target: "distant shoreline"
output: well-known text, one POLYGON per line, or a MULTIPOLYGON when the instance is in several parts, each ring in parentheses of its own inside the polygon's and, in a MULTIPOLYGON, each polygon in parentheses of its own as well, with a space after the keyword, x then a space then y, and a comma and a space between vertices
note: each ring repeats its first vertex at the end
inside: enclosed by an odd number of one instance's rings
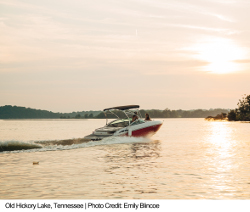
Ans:
MULTIPOLYGON (((20 120, 29 119, 62 119, 66 120, 85 119, 105 119, 106 117, 102 111, 82 111, 67 113, 55 113, 51 111, 22 107, 18 106, 6 105, 0 107, 0 119, 7 120, 11 120, 16 119, 20 120)), ((162 110, 157 109, 147 110, 142 110, 144 109, 139 110, 143 118, 147 112, 152 118, 205 118, 208 116, 214 116, 220 113, 228 113, 230 109, 226 109, 216 108, 218 109, 203 110, 205 109, 187 110, 172 110, 168 109, 162 110)), ((116 118, 113 114, 108 114, 107 118, 116 118)), ((122 114, 120 114, 122 119, 122 114)))

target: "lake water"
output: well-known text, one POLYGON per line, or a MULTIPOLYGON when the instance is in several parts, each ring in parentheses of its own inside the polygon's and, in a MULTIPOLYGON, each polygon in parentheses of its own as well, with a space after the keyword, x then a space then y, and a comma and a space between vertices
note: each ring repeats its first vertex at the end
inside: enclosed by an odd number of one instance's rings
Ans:
POLYGON ((108 138, 101 141, 85 142, 81 139, 98 127, 105 125, 105 120, 0 120, 0 199, 130 199, 250 199, 250 123, 230 122, 210 122, 203 119, 164 119, 164 125, 151 139, 122 137, 108 138), (20 147, 27 150, 9 151, 20 147), (33 162, 40 162, 34 166, 33 162))

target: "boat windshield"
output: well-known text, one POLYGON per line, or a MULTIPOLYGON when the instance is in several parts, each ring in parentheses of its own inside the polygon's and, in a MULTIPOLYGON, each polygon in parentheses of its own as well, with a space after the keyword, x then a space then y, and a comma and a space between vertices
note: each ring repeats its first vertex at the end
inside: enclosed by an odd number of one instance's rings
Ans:
POLYGON ((131 127, 132 125, 136 125, 140 124, 145 123, 145 121, 141 119, 139 119, 135 120, 132 124, 131 122, 131 127))
MULTIPOLYGON (((129 125, 129 119, 118 119, 114 121, 113 121, 106 126, 108 127, 125 127, 129 125)), ((130 120, 131 122, 131 119, 130 120)))
MULTIPOLYGON (((111 122, 106 126, 108 127, 125 127, 129 126, 129 119, 119 119, 115 120, 111 122)), ((131 123, 131 127, 132 125, 136 125, 140 124, 145 123, 145 121, 141 119, 137 119, 137 120, 131 123)), ((132 121, 131 117, 130 119, 130 123, 132 121)))

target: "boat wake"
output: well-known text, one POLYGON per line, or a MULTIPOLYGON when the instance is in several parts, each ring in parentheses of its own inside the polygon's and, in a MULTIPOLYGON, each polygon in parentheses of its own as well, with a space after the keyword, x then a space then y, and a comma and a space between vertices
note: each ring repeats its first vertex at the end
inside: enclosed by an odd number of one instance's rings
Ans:
POLYGON ((10 140, 12 141, 4 141, 0 142, 0 152, 9 151, 26 150, 38 148, 42 148, 42 146, 38 144, 31 142, 25 142, 10 140))
POLYGON ((66 150, 91 147, 103 145, 119 144, 132 143, 146 143, 152 141, 151 139, 143 137, 110 137, 106 138, 102 139, 104 140, 96 141, 87 141, 82 138, 74 139, 61 140, 45 141, 31 141, 27 142, 21 141, 0 141, 0 152, 3 153, 14 152, 12 153, 25 152, 36 152, 66 150))

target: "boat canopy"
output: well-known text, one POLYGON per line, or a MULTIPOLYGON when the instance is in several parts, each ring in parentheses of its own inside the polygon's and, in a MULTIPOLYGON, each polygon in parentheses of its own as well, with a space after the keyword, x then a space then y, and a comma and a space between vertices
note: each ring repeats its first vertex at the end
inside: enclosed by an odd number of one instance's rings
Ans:
POLYGON ((103 111, 106 111, 114 109, 121 110, 125 110, 134 108, 138 108, 141 106, 137 105, 127 105, 125 106, 120 106, 109 108, 104 109, 103 111))

